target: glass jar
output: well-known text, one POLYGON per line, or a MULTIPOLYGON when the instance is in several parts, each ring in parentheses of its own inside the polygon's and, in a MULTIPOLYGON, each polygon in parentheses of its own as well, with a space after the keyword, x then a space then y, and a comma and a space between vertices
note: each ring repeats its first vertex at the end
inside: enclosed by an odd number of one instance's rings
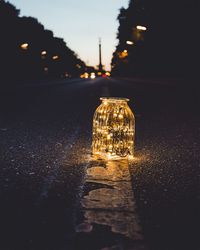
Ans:
POLYGON ((96 110, 94 114, 93 121, 93 132, 92 149, 93 155, 100 157, 107 158, 118 158, 130 156, 134 156, 134 145, 135 125, 135 121, 134 116, 132 112, 127 103, 130 100, 126 98, 102 97, 104 98, 99 98, 102 102, 96 110))

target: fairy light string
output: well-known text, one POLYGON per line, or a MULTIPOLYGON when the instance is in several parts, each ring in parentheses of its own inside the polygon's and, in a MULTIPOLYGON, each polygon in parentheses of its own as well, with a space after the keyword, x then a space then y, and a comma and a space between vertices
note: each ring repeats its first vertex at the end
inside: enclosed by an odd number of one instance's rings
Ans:
POLYGON ((113 157, 122 157, 133 156, 134 152, 134 145, 135 125, 135 121, 134 116, 132 112, 127 103, 129 100, 125 98, 100 98, 102 102, 100 106, 96 109, 93 120, 93 138, 92 147, 93 155, 113 157))

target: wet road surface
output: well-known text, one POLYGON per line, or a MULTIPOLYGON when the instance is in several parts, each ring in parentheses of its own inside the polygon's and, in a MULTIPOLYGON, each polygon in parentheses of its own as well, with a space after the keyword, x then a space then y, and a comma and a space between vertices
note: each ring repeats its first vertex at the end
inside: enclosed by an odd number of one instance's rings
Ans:
POLYGON ((58 83, 16 88, 14 91, 2 91, 0 95, 0 206, 0 249, 5 250, 41 250, 86 249, 90 250, 123 249, 181 250, 186 249, 194 250, 200 249, 199 232, 199 179, 200 175, 199 166, 199 106, 198 90, 195 85, 189 86, 187 82, 172 80, 116 79, 100 79, 84 80, 59 81, 58 83), (136 156, 134 161, 129 164, 122 162, 123 172, 116 163, 94 162, 91 157, 91 131, 92 117, 101 96, 114 96, 127 97, 131 99, 129 105, 134 112, 136 119, 136 156))

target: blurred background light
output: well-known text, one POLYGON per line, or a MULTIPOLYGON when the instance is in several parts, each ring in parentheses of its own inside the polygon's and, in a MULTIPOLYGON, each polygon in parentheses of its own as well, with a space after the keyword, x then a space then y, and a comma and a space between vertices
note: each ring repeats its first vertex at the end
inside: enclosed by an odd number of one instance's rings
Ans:
POLYGON ((44 0, 39 2, 34 0, 10 0, 9 2, 15 5, 19 9, 21 10, 21 16, 31 16, 35 17, 48 29, 52 30, 56 36, 64 38, 68 46, 79 55, 79 57, 89 65, 94 66, 98 66, 98 38, 102 37, 102 59, 105 66, 106 70, 110 70, 111 58, 117 44, 116 36, 118 25, 117 17, 119 13, 119 10, 122 6, 126 8, 128 7, 129 0, 103 0, 99 1, 87 0, 83 1, 77 0, 62 0, 58 1, 50 0, 44 0))

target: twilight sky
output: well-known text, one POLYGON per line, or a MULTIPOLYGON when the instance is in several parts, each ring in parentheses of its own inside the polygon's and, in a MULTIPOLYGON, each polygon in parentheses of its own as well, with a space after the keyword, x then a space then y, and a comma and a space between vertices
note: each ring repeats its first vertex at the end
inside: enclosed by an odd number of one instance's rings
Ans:
POLYGON ((52 30, 55 36, 63 38, 69 47, 77 53, 81 59, 85 61, 88 64, 94 66, 98 65, 98 38, 102 37, 102 56, 103 63, 109 71, 110 67, 111 57, 117 43, 116 36, 117 29, 118 27, 117 16, 121 7, 127 7, 129 0, 52 0, 9 0, 10 3, 14 4, 17 8, 21 10, 21 15, 26 16, 31 16, 35 17, 48 29, 52 30))

